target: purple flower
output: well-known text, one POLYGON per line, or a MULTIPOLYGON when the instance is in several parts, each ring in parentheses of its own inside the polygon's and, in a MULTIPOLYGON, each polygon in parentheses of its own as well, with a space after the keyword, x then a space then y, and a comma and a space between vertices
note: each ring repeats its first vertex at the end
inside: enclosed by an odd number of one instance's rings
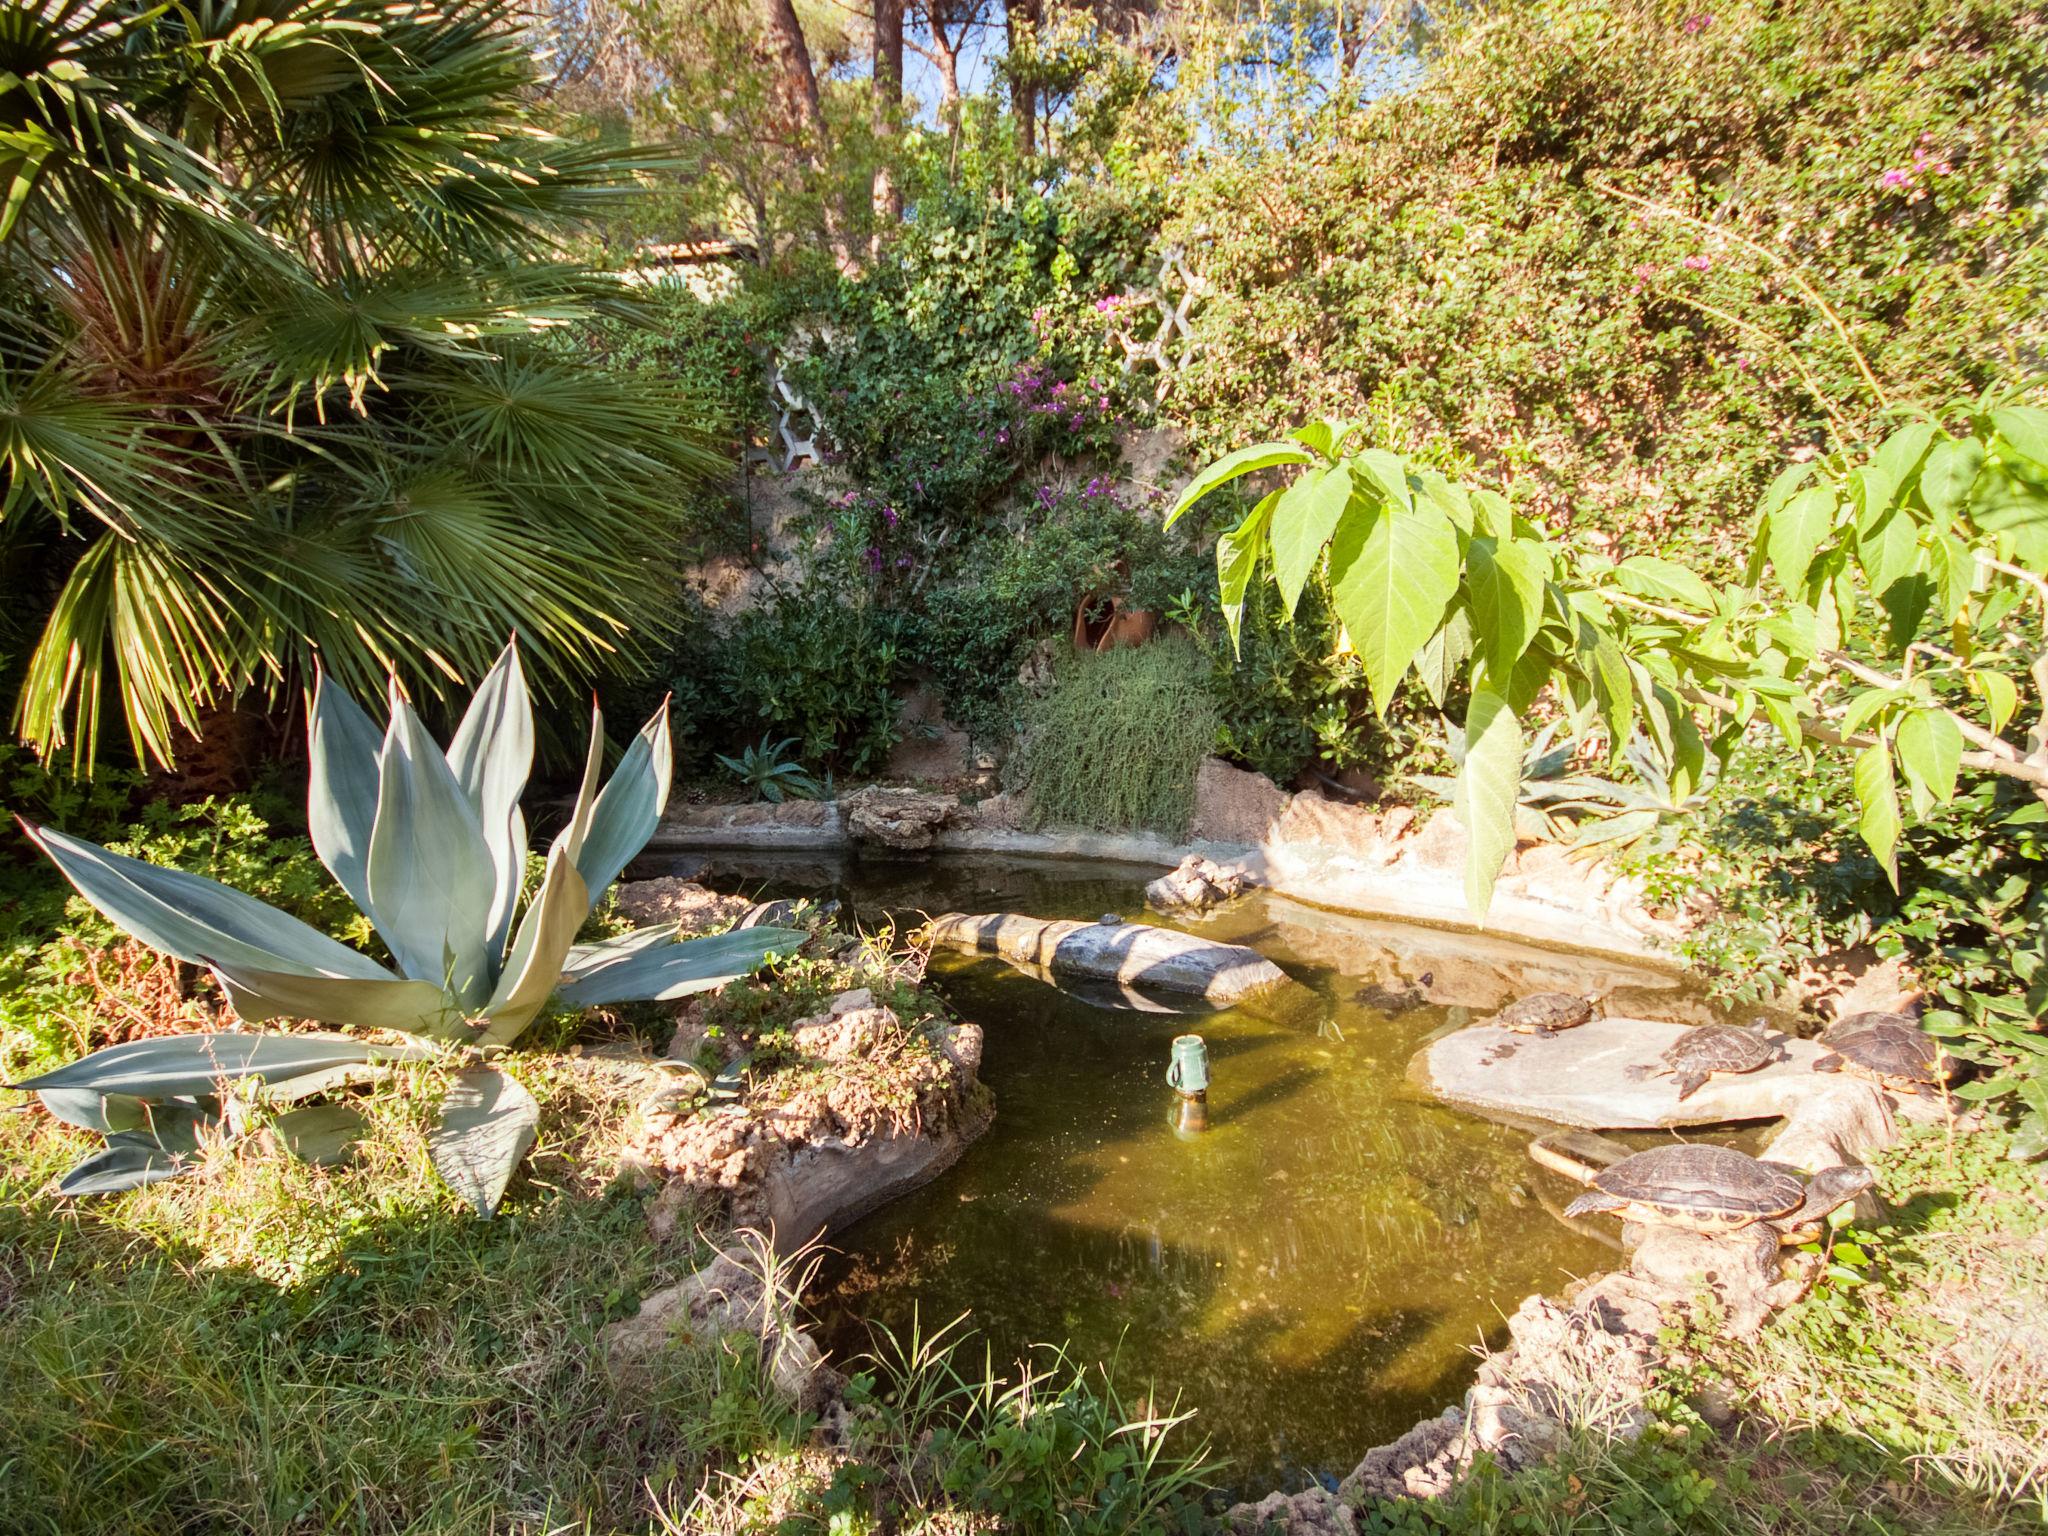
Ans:
POLYGON ((1005 430, 999 430, 996 435, 996 439, 999 445, 1006 445, 1009 441, 1009 433, 1005 430))
POLYGON ((1894 168, 1886 171, 1882 178, 1882 185, 1888 188, 1907 184, 1911 179, 1911 172, 1901 168, 1894 168))
POLYGON ((888 506, 883 509, 883 515, 886 526, 890 529, 896 528, 900 520, 897 510, 892 506, 888 506))
POLYGON ((1713 18, 1709 13, 1697 13, 1687 18, 1683 25, 1683 31, 1688 35, 1696 35, 1712 24, 1713 18))
POLYGON ((867 549, 865 555, 866 564, 871 573, 878 573, 882 570, 884 561, 883 553, 879 547, 871 545, 867 549))
POLYGON ((911 566, 912 562, 910 555, 906 553, 899 556, 895 563, 896 568, 900 570, 907 569, 911 566))

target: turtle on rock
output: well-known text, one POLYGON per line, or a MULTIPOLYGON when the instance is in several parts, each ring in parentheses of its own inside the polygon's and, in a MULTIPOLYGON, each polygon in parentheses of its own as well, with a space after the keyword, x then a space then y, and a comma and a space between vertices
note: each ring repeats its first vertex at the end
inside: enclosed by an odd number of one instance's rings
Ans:
POLYGON ((1707 1025, 1688 1029, 1661 1055, 1662 1067, 1653 1076, 1675 1076, 1678 1101, 1687 1099, 1717 1075, 1746 1073, 1758 1070, 1778 1057, 1780 1039, 1768 1033, 1761 1018, 1749 1029, 1728 1025, 1707 1025))
POLYGON ((1843 1072, 1870 1080, 1893 1092, 1941 1098, 1949 1080, 1951 1065, 1938 1043, 1910 1016, 1898 1013, 1868 1012, 1853 1015, 1825 1031, 1819 1039, 1828 1050, 1813 1062, 1815 1072, 1843 1072))
POLYGON ((1567 1219, 1595 1213, 1617 1214, 1625 1221, 1679 1228, 1711 1236, 1731 1235, 1763 1222, 1791 1240, 1875 1184, 1874 1172, 1857 1164, 1826 1169, 1808 1179, 1787 1165, 1760 1160, 1718 1145, 1696 1143, 1662 1146, 1624 1158, 1594 1175, 1587 1190, 1564 1209, 1567 1219))
POLYGON ((1491 1020, 1494 1025, 1515 1032, 1546 1036, 1583 1025, 1595 1016, 1598 1000, 1593 996, 1559 992, 1543 992, 1524 997, 1499 1010, 1491 1020))

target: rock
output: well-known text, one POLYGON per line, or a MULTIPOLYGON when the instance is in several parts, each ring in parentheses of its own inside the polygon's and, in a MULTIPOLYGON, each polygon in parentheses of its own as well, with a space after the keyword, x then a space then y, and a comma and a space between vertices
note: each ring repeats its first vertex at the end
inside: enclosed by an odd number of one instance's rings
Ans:
POLYGON ((1423 1421, 1394 1442, 1370 1451, 1340 1486, 1340 1495, 1383 1500, 1438 1497, 1453 1486, 1461 1469, 1456 1464, 1456 1450, 1464 1435, 1465 1419, 1462 1407, 1452 1406, 1436 1418, 1423 1421))
POLYGON ((947 915, 934 919, 927 929, 933 943, 972 953, 992 953, 1015 963, 1044 966, 1057 975, 1116 981, 1137 987, 1192 994, 1222 1006, 1289 986, 1287 974, 1253 950, 1153 926, 1038 919, 1015 914, 947 915))
POLYGON ((899 1017, 889 1008, 870 1007, 836 1010, 826 1015, 797 1021, 791 1028, 792 1042, 801 1053, 828 1061, 841 1061, 874 1054, 878 1047, 901 1040, 904 1033, 899 1017))
POLYGON ((980 1026, 970 1023, 939 1027, 934 1033, 934 1043, 941 1052, 959 1070, 971 1079, 977 1079, 983 1055, 984 1033, 980 1026))
POLYGON ((798 1411, 813 1411, 843 1383, 828 1368, 814 1340, 794 1323, 794 1297, 772 1296, 758 1271, 735 1254, 727 1251, 679 1283, 646 1297, 635 1316, 611 1324, 600 1333, 600 1343, 613 1376, 631 1384, 644 1378, 648 1366, 674 1340, 714 1339, 738 1333, 760 1339, 770 1387, 798 1411))
POLYGON ((1753 1335, 1775 1308, 1795 1300, 1804 1288, 1795 1280, 1789 1289, 1781 1271, 1779 1233, 1762 1222, 1732 1234, 1711 1236, 1671 1227, 1630 1225, 1624 1227, 1624 1243, 1630 1247, 1630 1274, 1682 1305, 1703 1292, 1710 1293, 1722 1314, 1721 1331, 1735 1338, 1753 1335))
POLYGON ((1274 1492, 1258 1502, 1234 1505, 1224 1516, 1224 1528, 1238 1536, 1354 1536, 1358 1529, 1355 1513, 1339 1496, 1319 1486, 1291 1495, 1274 1492))
POLYGON ((755 904, 748 908, 735 926, 741 929, 766 926, 797 926, 799 917, 807 917, 818 922, 828 922, 838 913, 840 904, 834 899, 819 903, 806 898, 783 898, 755 904))
POLYGON ((989 832, 1017 832, 1025 828, 1030 819, 1030 804, 1028 792, 1020 790, 1001 792, 961 806, 958 819, 975 830, 989 832))
POLYGON ((1202 914, 1242 894, 1251 883, 1244 870, 1224 867, 1199 854, 1189 854, 1174 870, 1147 885, 1145 893, 1148 905, 1165 913, 1202 914))
POLYGON ((828 1002, 828 1011, 835 1015, 869 1009, 875 1006, 874 994, 870 988, 863 987, 840 992, 828 1002))
POLYGON ((1263 844, 1278 823, 1290 800, 1288 794, 1263 775, 1237 768, 1213 756, 1203 760, 1197 774, 1190 835, 1196 839, 1253 847, 1263 844))
POLYGON ((1673 1078, 1656 1075, 1662 1054, 1684 1031, 1680 1025, 1610 1015, 1552 1036, 1519 1035, 1484 1023, 1439 1038, 1419 1052, 1411 1064, 1411 1076, 1443 1100, 1493 1113, 1519 1115, 1590 1129, 1655 1128, 1777 1118, 1837 1100, 1841 1107, 1830 1112, 1852 1120, 1871 1113, 1872 1084, 1812 1072, 1812 1062, 1822 1051, 1815 1042, 1790 1040, 1782 1046, 1788 1058, 1747 1074, 1717 1077, 1681 1102, 1673 1078))
POLYGON ((909 692, 899 704, 897 725, 899 738, 888 757, 884 770, 889 777, 927 781, 957 779, 974 770, 969 736, 946 720, 936 694, 922 685, 909 692))
POLYGON ((749 904, 744 897, 723 895, 693 882, 672 876, 618 884, 613 893, 617 909, 637 928, 675 922, 684 934, 702 931, 746 912, 749 904))
POLYGON ((844 796, 840 803, 850 834, 855 841, 898 850, 915 851, 931 849, 938 831, 958 812, 959 802, 955 795, 925 792, 897 786, 869 785, 844 796))

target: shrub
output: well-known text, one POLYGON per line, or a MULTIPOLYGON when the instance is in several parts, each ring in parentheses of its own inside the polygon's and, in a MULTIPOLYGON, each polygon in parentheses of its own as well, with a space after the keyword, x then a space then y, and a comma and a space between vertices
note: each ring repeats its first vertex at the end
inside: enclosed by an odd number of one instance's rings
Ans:
POLYGON ((774 606, 745 613, 725 638, 706 637, 711 651, 683 659, 681 672, 708 666, 719 680, 725 697, 726 720, 749 735, 794 738, 804 762, 858 775, 878 771, 898 739, 896 687, 902 672, 902 642, 906 621, 901 614, 865 601, 845 601, 821 582, 786 595, 774 606))
POLYGON ((1022 728, 1012 766, 1016 782, 1030 791, 1035 819, 1041 824, 1052 820, 1105 831, 1149 829, 1177 838, 1185 833, 1192 814, 1195 777, 1201 761, 1215 742, 1218 722, 1205 657, 1184 638, 1170 636, 1147 645, 1098 653, 1071 653, 1059 662, 1051 688, 1024 704, 1022 728))

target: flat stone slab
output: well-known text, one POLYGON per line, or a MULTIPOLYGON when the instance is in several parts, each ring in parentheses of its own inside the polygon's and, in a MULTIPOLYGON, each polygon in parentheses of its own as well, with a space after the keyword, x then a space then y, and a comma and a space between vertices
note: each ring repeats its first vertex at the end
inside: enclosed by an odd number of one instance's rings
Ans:
POLYGON ((1811 1070, 1822 1049, 1816 1042, 1787 1039, 1781 1048, 1785 1058, 1748 1074, 1716 1077, 1681 1103, 1672 1077, 1656 1076, 1662 1054, 1685 1030, 1681 1025, 1610 1015, 1548 1037, 1517 1033, 1488 1024, 1473 1025, 1442 1037, 1423 1048, 1411 1062, 1411 1077, 1444 1101, 1498 1114, 1519 1115, 1587 1129, 1647 1129, 1781 1118, 1833 1098, 1860 1112, 1877 1092, 1868 1082, 1811 1070))
POLYGON ((1145 924, 1044 920, 1016 914, 946 915, 934 919, 928 927, 934 943, 965 952, 993 954, 1017 964, 1043 967, 1057 975, 1115 982, 1130 987, 1190 994, 1223 1006, 1291 985, 1287 973, 1252 949, 1145 924))

